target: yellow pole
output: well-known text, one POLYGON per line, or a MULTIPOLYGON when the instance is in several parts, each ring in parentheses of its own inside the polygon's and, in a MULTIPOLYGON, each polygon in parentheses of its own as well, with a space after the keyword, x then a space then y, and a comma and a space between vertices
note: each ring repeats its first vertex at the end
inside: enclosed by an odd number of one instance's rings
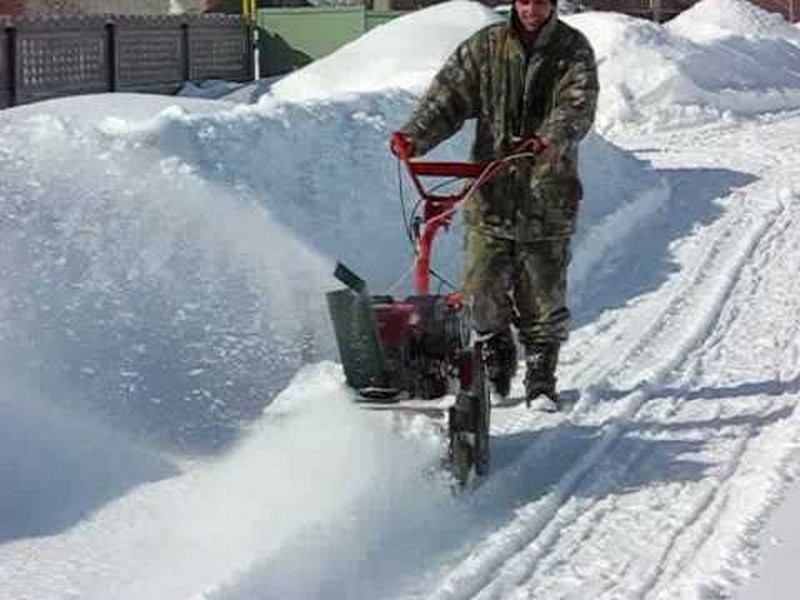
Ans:
POLYGON ((246 19, 251 23, 255 21, 256 14, 257 8, 257 0, 242 0, 242 16, 246 19))
POLYGON ((249 5, 249 18, 253 33, 253 49, 254 71, 254 77, 257 81, 260 77, 260 36, 258 18, 258 0, 246 0, 249 5))

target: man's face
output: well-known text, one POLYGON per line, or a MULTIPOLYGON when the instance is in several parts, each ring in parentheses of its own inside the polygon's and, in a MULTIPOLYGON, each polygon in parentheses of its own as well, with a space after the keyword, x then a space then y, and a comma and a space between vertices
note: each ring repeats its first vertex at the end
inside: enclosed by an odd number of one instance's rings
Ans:
POLYGON ((514 5, 516 11, 520 22, 523 28, 528 32, 534 32, 549 18, 553 11, 553 6, 549 0, 515 0, 514 5))

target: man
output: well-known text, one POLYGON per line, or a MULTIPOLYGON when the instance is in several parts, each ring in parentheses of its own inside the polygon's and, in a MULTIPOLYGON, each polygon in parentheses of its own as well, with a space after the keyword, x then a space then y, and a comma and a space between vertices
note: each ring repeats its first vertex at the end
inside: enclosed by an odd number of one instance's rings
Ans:
POLYGON ((535 158, 513 160, 509 168, 466 201, 465 220, 467 226, 464 292, 471 310, 472 326, 479 335, 487 337, 487 371, 497 394, 506 397, 517 366, 516 347, 510 325, 515 323, 526 360, 525 394, 527 403, 549 411, 559 410, 555 374, 560 346, 569 332, 569 312, 566 306, 566 272, 570 257, 570 241, 582 192, 577 171, 577 145, 593 124, 598 88, 596 65, 592 49, 584 35, 557 19, 555 6, 546 0, 516 0, 507 22, 487 26, 460 45, 442 68, 407 123, 391 136, 391 149, 400 159, 421 155, 458 131, 466 119, 478 119, 472 157, 476 161, 488 161, 519 151, 536 152, 535 158))

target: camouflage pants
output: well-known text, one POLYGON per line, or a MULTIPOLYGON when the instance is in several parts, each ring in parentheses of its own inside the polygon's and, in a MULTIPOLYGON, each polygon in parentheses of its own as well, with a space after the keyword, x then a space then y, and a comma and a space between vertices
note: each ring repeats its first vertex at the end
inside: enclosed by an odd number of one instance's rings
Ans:
POLYGON ((570 313, 566 305, 567 269, 571 256, 569 238, 523 243, 487 235, 471 227, 466 234, 466 259, 463 291, 469 304, 473 329, 479 333, 499 332, 512 322, 517 325, 520 342, 527 348, 540 344, 560 343, 568 338, 570 313))

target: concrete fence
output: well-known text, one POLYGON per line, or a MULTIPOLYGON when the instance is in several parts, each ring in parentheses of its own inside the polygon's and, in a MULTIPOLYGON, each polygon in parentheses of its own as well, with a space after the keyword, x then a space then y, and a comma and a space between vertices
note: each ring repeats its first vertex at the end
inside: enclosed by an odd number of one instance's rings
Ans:
POLYGON ((0 18, 0 108, 68 95, 117 91, 175 93, 187 80, 218 79, 245 81, 252 79, 253 72, 250 29, 240 17, 225 15, 125 16, 106 15, 0 18))
POLYGON ((0 0, 0 13, 11 16, 51 14, 180 14, 188 12, 196 13, 203 12, 217 12, 222 4, 222 0, 0 0))

